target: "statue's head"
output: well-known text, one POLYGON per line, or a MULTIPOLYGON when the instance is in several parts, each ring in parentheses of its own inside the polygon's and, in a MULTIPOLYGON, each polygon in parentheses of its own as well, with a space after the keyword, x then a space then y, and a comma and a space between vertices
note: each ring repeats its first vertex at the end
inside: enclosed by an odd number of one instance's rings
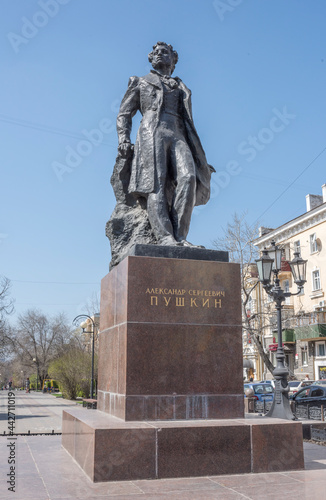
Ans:
POLYGON ((170 70, 171 74, 174 72, 175 66, 178 61, 178 54, 173 48, 170 44, 166 44, 165 42, 158 42, 153 46, 153 50, 148 55, 148 60, 152 65, 154 69, 159 69, 163 66, 170 66, 170 70))

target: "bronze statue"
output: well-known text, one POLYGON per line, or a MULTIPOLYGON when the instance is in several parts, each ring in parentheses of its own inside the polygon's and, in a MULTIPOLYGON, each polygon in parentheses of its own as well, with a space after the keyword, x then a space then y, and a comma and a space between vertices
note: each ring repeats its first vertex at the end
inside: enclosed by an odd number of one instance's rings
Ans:
POLYGON ((119 140, 118 155, 113 175, 111 180, 118 203, 107 227, 107 233, 111 242, 113 261, 116 253, 124 252, 122 246, 138 243, 147 243, 172 246, 194 246, 186 240, 194 206, 207 203, 210 196, 210 182, 211 174, 214 170, 207 162, 206 157, 192 119, 191 102, 191 93, 179 77, 171 77, 178 59, 178 55, 171 45, 159 41, 148 56, 153 68, 150 73, 142 77, 131 77, 117 117, 117 128, 119 140), (143 117, 138 131, 135 145, 131 145, 130 138, 133 117, 139 110, 143 117), (135 216, 134 225, 131 220, 133 211, 135 216), (127 234, 122 234, 125 229, 127 234))

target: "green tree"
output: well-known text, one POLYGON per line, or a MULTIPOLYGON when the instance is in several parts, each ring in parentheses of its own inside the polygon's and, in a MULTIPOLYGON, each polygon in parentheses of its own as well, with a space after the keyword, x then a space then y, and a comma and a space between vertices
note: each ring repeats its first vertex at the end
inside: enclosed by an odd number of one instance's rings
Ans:
POLYGON ((50 363, 49 372, 50 377, 58 381, 64 397, 68 399, 76 399, 76 398, 80 392, 85 396, 89 396, 91 367, 91 354, 85 351, 84 348, 75 341, 65 348, 65 352, 50 363))

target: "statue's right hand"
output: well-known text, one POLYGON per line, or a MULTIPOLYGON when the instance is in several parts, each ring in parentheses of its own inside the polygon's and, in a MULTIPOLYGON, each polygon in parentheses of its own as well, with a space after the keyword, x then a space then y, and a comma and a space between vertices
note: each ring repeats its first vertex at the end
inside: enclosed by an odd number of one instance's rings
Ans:
POLYGON ((129 155, 132 148, 132 146, 130 142, 126 142, 119 144, 118 149, 119 154, 123 157, 127 157, 129 155))

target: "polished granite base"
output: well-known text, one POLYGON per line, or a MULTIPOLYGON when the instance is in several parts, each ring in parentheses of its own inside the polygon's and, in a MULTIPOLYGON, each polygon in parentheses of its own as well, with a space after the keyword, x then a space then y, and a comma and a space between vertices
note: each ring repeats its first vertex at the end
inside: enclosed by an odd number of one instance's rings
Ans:
MULTIPOLYGON (((98 387, 98 409, 111 415, 129 421, 173 420, 242 418, 244 414, 242 363, 242 337, 240 268, 238 264, 211 260, 198 260, 144 256, 129 256, 103 278, 101 288, 98 387)), ((211 252, 220 259, 220 252, 196 249, 196 252, 211 252)), ((169 247, 154 247, 154 251, 164 253, 169 247)))
POLYGON ((170 246, 136 244, 131 249, 128 256, 135 256, 148 257, 163 258, 186 259, 204 261, 210 261, 229 262, 229 257, 228 252, 224 251, 220 251, 194 247, 170 246))
POLYGON ((93 482, 147 479, 178 478, 213 475, 254 473, 299 470, 304 468, 302 429, 302 422, 296 422, 265 418, 213 420, 130 422, 108 415, 103 412, 77 409, 63 412, 62 445, 75 460, 93 482))

